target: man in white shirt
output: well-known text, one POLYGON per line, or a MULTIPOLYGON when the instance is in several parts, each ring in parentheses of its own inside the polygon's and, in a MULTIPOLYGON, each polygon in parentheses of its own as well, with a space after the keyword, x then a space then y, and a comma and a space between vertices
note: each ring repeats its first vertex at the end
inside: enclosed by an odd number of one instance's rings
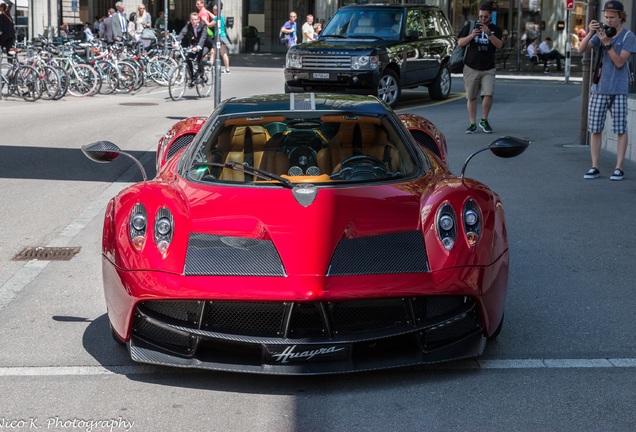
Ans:
POLYGON ((304 43, 305 42, 312 41, 316 39, 313 25, 314 17, 312 14, 308 14, 306 18, 306 23, 303 24, 302 29, 303 37, 302 42, 304 43))

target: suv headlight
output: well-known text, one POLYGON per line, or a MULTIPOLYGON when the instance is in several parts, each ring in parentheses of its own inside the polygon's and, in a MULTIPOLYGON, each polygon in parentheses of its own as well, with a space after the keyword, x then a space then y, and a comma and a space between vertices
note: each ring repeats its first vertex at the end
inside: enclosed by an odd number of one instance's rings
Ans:
POLYGON ((302 67, 302 55, 295 53, 291 52, 293 53, 288 53, 286 57, 286 67, 289 68, 301 69, 302 67))
POLYGON ((378 60, 377 56, 368 56, 353 56, 351 59, 351 68, 354 70, 374 70, 378 69, 378 60))

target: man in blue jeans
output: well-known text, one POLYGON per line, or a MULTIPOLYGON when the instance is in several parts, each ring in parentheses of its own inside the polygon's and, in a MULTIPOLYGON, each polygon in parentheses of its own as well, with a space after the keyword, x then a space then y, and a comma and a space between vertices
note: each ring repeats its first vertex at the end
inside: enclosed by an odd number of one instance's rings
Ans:
POLYGON ((591 134, 590 146, 592 166, 584 176, 585 179, 597 179, 600 175, 599 164, 602 135, 608 110, 612 118, 612 132, 617 134, 617 157, 616 166, 610 180, 618 181, 624 179, 624 173, 622 169, 628 143, 627 124, 627 98, 630 76, 628 61, 630 55, 636 51, 636 37, 633 32, 623 28, 622 24, 627 21, 622 2, 615 0, 610 0, 605 3, 603 11, 606 29, 596 20, 591 20, 588 27, 588 32, 579 45, 578 52, 582 53, 589 49, 594 49, 597 55, 601 56, 599 65, 600 69, 593 75, 600 76, 599 80, 594 79, 591 90, 588 113, 588 130, 591 134))

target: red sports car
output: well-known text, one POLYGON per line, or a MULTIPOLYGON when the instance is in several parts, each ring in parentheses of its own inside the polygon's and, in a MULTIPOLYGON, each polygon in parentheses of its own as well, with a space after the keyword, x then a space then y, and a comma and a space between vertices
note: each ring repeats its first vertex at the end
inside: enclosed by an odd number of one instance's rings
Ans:
MULTIPOLYGON (((158 143, 156 178, 128 187, 108 203, 103 230, 103 279, 108 316, 115 340, 127 344, 132 359, 138 362, 233 371, 281 374, 318 374, 357 371, 422 364, 479 356, 488 338, 496 337, 502 326, 509 265, 507 234, 503 207, 498 195, 480 182, 450 173, 445 162, 447 149, 443 135, 428 120, 412 115, 397 115, 376 97, 314 94, 280 94, 226 100, 207 118, 191 118, 176 123, 158 143)), ((108 141, 84 145, 83 152, 94 161, 109 162, 121 154, 133 158, 108 141)), ((529 142, 503 136, 486 148, 501 157, 520 155, 529 142)))

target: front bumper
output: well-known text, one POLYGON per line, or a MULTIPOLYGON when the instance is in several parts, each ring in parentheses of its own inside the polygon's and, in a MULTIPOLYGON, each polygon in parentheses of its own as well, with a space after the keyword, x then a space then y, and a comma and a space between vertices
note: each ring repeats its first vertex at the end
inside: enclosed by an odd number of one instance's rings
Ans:
POLYGON ((139 303, 135 310, 131 339, 128 344, 132 359, 139 362, 181 367, 270 374, 322 374, 359 371, 425 364, 478 356, 483 353, 486 341, 475 299, 459 296, 432 296, 416 298, 396 298, 334 302, 238 302, 196 301, 150 301, 139 303))
POLYGON ((285 69, 285 77, 286 83, 291 91, 303 91, 342 92, 358 94, 369 94, 369 90, 376 90, 380 77, 379 71, 337 71, 313 70, 285 69))

